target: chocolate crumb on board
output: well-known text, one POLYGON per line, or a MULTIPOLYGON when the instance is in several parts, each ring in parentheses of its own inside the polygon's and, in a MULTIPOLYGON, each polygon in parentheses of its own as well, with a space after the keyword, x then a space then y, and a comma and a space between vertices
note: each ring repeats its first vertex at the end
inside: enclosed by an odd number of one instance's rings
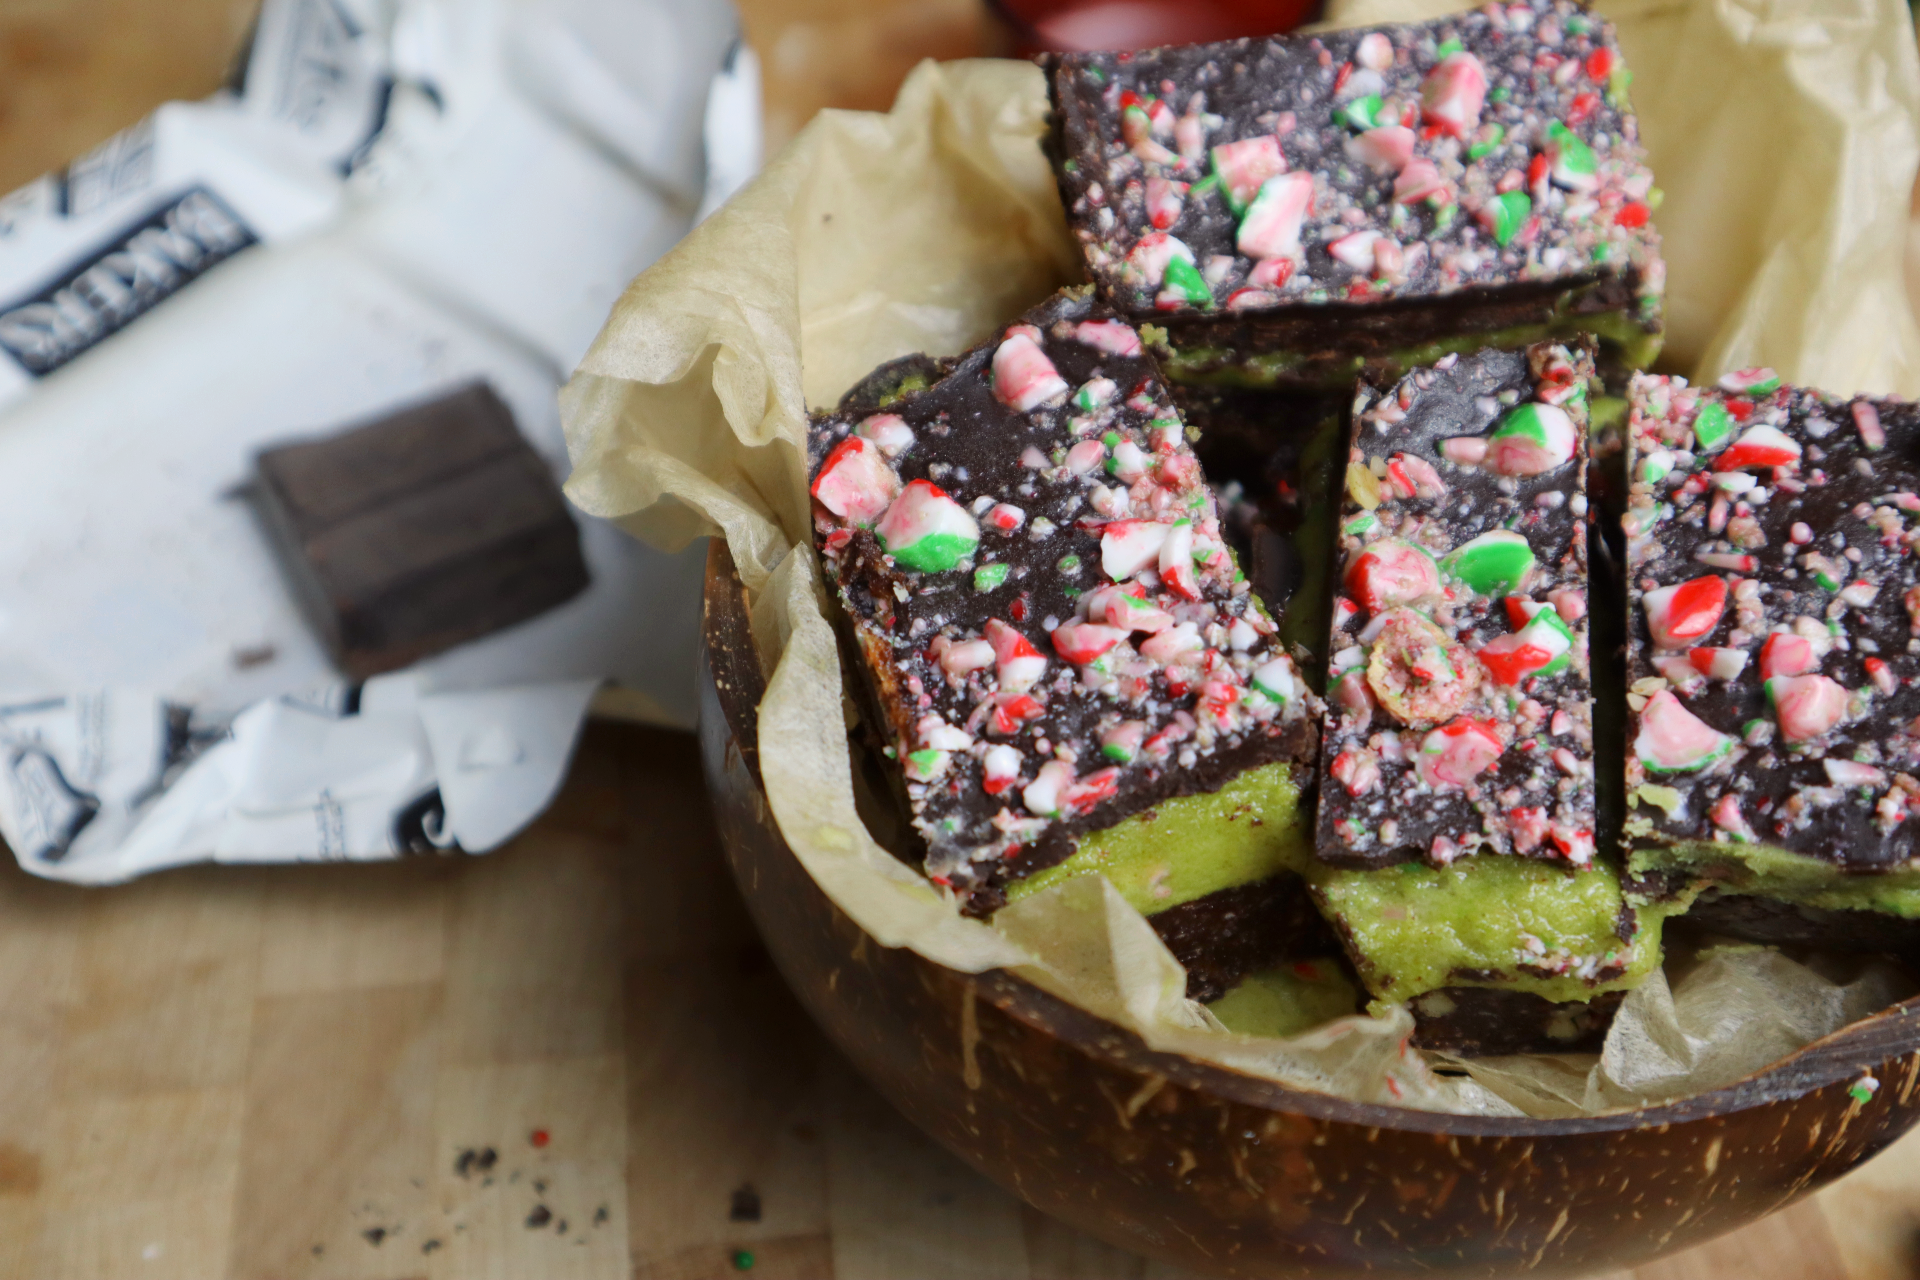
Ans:
POLYGON ((816 541, 847 614, 872 729, 884 735, 892 782, 912 819, 928 875, 982 914, 1001 905, 1005 884, 1065 860, 1076 841, 1169 798, 1213 791, 1256 766, 1311 759, 1317 703, 1274 638, 1274 625, 1236 569, 1182 422, 1135 330, 1093 304, 1085 289, 1055 296, 950 365, 942 379, 871 414, 862 405, 817 416, 809 439, 816 541))
POLYGON ((1111 53, 1043 55, 1053 109, 1048 147, 1071 227, 1102 297, 1133 322, 1155 324, 1170 378, 1254 385, 1337 386, 1367 367, 1394 373, 1452 352, 1599 333, 1608 365, 1643 368, 1659 349, 1664 268, 1649 215, 1658 202, 1627 96, 1629 77, 1610 24, 1572 0, 1527 0, 1411 24, 1111 53))
POLYGON ((544 1204, 537 1204, 528 1215, 525 1221, 525 1226, 530 1229, 540 1229, 545 1227, 553 1221, 553 1215, 550 1209, 544 1204))
POLYGON ((762 1217, 762 1203, 758 1191, 750 1184, 744 1184, 731 1192, 729 1206, 729 1220, 736 1222, 759 1222, 762 1217))
POLYGON ((498 1152, 491 1146, 483 1148, 465 1148, 458 1153, 454 1165, 454 1171, 459 1177, 468 1178, 475 1173, 486 1173, 493 1169, 498 1159, 498 1152))

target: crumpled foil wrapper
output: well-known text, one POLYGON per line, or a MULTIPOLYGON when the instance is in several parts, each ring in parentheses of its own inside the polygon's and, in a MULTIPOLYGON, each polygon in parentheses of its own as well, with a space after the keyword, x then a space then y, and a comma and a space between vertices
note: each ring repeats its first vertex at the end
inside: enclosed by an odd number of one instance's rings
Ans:
MULTIPOLYGON (((665 547, 705 533, 725 536, 752 599, 754 628, 770 684, 760 710, 760 761, 773 813, 794 852, 827 895, 874 938, 967 973, 1003 968, 1139 1034, 1152 1047, 1349 1099, 1474 1114, 1579 1115, 1676 1098, 1735 1081, 1909 991, 1891 966, 1803 964, 1763 949, 1727 948, 1684 959, 1628 997, 1602 1054, 1438 1064, 1406 1048, 1410 1015, 1345 1018, 1290 1040, 1233 1035, 1184 994, 1184 974, 1144 920, 1100 879, 1078 879, 1004 909, 989 924, 959 916, 953 901, 882 849, 857 817, 846 728, 851 712, 809 527, 804 444, 808 406, 828 406, 875 365, 911 352, 957 353, 1081 272, 1039 143, 1047 104, 1041 74, 1025 62, 980 60, 919 66, 888 114, 824 111, 760 176, 628 288, 562 398, 577 504, 665 547)), ((1668 362, 1701 377, 1756 363, 1833 391, 1911 392, 1920 387, 1920 338, 1902 280, 1909 196, 1920 151, 1920 74, 1907 7, 1891 0, 1615 0, 1600 7, 1619 25, 1647 147, 1666 198, 1657 215, 1669 260, 1668 362)), ((1464 7, 1402 0, 1334 3, 1330 19, 1345 24, 1424 18, 1464 7)))

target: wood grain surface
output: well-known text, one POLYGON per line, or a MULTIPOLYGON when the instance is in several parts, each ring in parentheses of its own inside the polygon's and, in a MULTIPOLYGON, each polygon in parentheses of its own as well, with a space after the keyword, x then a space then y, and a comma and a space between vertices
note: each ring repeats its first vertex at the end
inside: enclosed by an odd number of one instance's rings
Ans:
MULTIPOLYGON (((34 881, 0 856, 0 1278, 7 1280, 486 1280, 753 1277, 817 1280, 1172 1280, 1178 1273, 1112 1249, 1025 1208, 910 1129, 825 1047, 767 962, 721 864, 689 737, 626 727, 591 727, 554 810, 508 848, 489 856, 384 865, 186 870, 115 889, 81 890, 34 881)), ((0 0, 0 191, 80 152, 168 97, 202 94, 218 83, 251 17, 248 0, 0 0)), ((972 0, 747 0, 742 17, 766 64, 770 140, 783 140, 818 106, 880 107, 918 56, 972 53, 987 39, 972 0)), ((1819 1197, 1723 1240, 1635 1273, 1639 1280, 1914 1280, 1920 1268, 1920 1134, 1819 1197)))

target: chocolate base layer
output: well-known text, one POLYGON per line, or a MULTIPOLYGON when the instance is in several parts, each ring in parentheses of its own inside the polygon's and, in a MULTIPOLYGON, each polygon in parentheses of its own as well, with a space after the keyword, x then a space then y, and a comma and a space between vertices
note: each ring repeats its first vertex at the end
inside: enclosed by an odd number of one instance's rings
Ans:
POLYGON ((1710 888, 1700 895, 1682 919, 1688 927, 1739 940, 1776 946, 1809 947, 1853 953, 1888 953, 1909 961, 1920 960, 1920 922, 1862 910, 1829 910, 1755 896, 1729 894, 1710 888))
POLYGON ((1218 998, 1248 974, 1292 960, 1338 954, 1339 942, 1317 911, 1305 884, 1298 876, 1284 874, 1259 882, 1223 890, 1154 914, 1147 919, 1172 954, 1187 969, 1187 997, 1204 1003, 1218 998))
POLYGON ((1532 993, 1468 987, 1451 987, 1428 992, 1411 1002, 1416 1024, 1414 1043, 1420 1048, 1447 1052, 1462 1057, 1481 1057, 1523 1053, 1567 1053, 1599 1050, 1625 993, 1605 993, 1588 1002, 1554 1003, 1532 993))
MULTIPOLYGON (((1572 338, 1589 328, 1596 317, 1626 314, 1634 304, 1635 285, 1632 277, 1609 276, 1377 303, 1332 302, 1267 312, 1235 312, 1172 316, 1151 322, 1165 331, 1169 374, 1182 381, 1239 383, 1252 375, 1280 390, 1303 392, 1347 386, 1358 376, 1377 383, 1392 381, 1413 367, 1446 353, 1420 349, 1440 345, 1471 351, 1482 334, 1486 345, 1509 346, 1502 336, 1519 330, 1537 330, 1535 340, 1572 338)), ((1599 363, 1603 372, 1619 376, 1646 365, 1657 348, 1659 329, 1634 325, 1635 347, 1599 334, 1599 363)))

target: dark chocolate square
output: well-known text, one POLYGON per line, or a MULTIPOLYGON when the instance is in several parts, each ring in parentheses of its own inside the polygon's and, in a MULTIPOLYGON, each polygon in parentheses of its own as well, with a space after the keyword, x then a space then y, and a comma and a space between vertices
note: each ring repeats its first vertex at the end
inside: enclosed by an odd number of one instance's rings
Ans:
POLYGON ((479 383, 330 437, 267 449, 257 457, 259 503, 297 597, 344 673, 356 680, 394 669, 541 614, 580 593, 590 583, 576 525, 548 466, 520 434, 505 403, 486 384, 479 383))

